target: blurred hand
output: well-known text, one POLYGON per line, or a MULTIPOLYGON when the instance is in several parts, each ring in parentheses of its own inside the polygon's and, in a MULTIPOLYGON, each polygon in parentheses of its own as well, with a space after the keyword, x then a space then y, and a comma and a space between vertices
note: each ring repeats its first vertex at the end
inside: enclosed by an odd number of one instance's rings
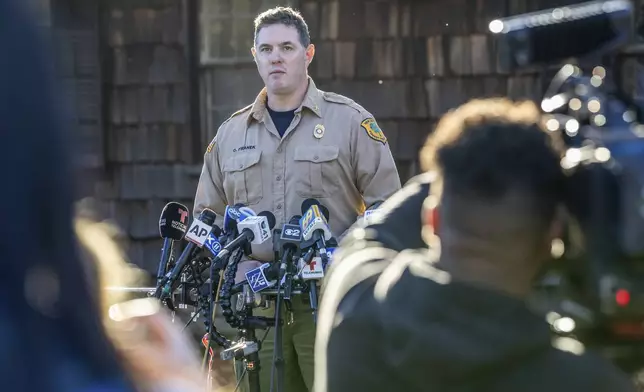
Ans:
POLYGON ((175 392, 189 392, 196 391, 203 392, 206 387, 206 376, 201 370, 201 363, 196 346, 183 334, 179 325, 173 323, 168 313, 160 307, 157 300, 149 299, 138 299, 115 305, 110 309, 110 324, 108 328, 117 348, 128 364, 134 377, 138 382, 154 391, 175 392))

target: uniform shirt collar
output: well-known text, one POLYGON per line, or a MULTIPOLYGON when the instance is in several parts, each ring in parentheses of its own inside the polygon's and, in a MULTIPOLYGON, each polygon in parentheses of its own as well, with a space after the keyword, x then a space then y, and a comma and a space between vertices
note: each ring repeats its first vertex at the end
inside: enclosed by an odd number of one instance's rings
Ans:
MULTIPOLYGON (((303 100, 299 107, 295 111, 295 113, 300 113, 303 108, 307 108, 319 117, 322 117, 321 108, 321 93, 317 88, 311 77, 308 77, 308 86, 307 91, 303 100)), ((260 122, 263 120, 266 113, 267 91, 265 86, 257 96, 252 106, 248 119, 249 123, 253 119, 260 122)))

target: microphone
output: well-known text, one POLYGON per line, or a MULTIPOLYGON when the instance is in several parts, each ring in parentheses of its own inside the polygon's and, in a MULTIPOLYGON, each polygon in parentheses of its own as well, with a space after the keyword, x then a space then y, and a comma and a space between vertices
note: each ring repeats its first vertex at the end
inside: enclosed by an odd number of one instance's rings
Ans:
POLYGON ((221 251, 222 247, 221 241, 218 239, 221 235, 222 231, 217 225, 213 225, 213 227, 204 244, 205 247, 211 252, 214 257, 221 251))
POLYGON ((315 323, 317 318, 318 298, 318 293, 316 280, 321 280, 324 276, 324 267, 328 263, 328 259, 325 240, 330 240, 333 236, 328 226, 327 222, 329 214, 328 210, 315 199, 307 199, 302 204, 302 210, 304 215, 300 223, 302 227, 304 240, 308 240, 313 239, 317 248, 320 252, 321 257, 313 257, 313 248, 299 261, 298 266, 302 280, 314 280, 309 282, 309 298, 314 320, 315 323))
POLYGON ((238 238, 243 237, 252 244, 261 244, 271 238, 271 232, 276 223, 276 217, 270 212, 264 211, 256 216, 249 216, 238 223, 238 230, 241 232, 238 238))
MULTIPOLYGON (((246 280, 252 291, 256 293, 271 287, 279 281, 281 282, 287 269, 289 261, 301 251, 302 233, 302 229, 298 223, 303 217, 296 215, 289 220, 289 223, 283 225, 282 230, 275 230, 280 235, 274 237, 274 250, 280 254, 281 263, 265 263, 245 273, 246 280)), ((298 269, 303 280, 320 279, 324 276, 324 272, 320 258, 316 258, 316 262, 312 262, 306 263, 300 259, 298 269)), ((307 202, 307 205, 312 205, 307 202)))
POLYGON ((317 317, 318 299, 318 289, 316 281, 323 279, 325 274, 324 271, 326 265, 328 265, 330 258, 325 248, 320 253, 324 252, 328 261, 324 262, 322 257, 312 257, 309 262, 304 258, 300 258, 298 262, 298 271, 300 271, 300 278, 305 281, 308 281, 310 306, 312 310, 314 321, 315 322, 317 317))
POLYGON ((276 230, 276 234, 280 234, 278 236, 274 236, 274 249, 278 254, 280 258, 287 249, 292 249, 296 251, 300 251, 300 244, 302 241, 302 231, 299 222, 302 216, 298 215, 294 215, 289 221, 289 222, 283 225, 281 230, 276 230))
MULTIPOLYGON (((329 211, 315 199, 306 199, 302 204, 303 216, 300 221, 300 225, 302 229, 302 236, 305 241, 313 241, 314 245, 320 252, 324 265, 328 264, 328 257, 326 253, 326 242, 334 237, 333 236, 327 222, 329 211)), ((303 259, 308 263, 310 262, 314 252, 309 251, 303 259)), ((306 242, 303 247, 309 246, 306 242)))
POLYGON ((381 211, 377 210, 383 202, 382 201, 378 201, 370 206, 370 207, 366 209, 363 217, 363 221, 365 225, 369 225, 378 221, 380 216, 381 211))
POLYGON ((233 206, 226 206, 224 217, 224 229, 227 234, 233 233, 233 237, 237 235, 237 224, 245 219, 250 216, 256 216, 257 214, 251 209, 247 207, 240 203, 233 206))
POLYGON ((300 250, 300 246, 302 239, 302 231, 299 222, 302 216, 296 215, 289 220, 289 223, 283 225, 282 229, 275 232, 280 235, 274 237, 274 249, 278 254, 280 262, 270 263, 265 263, 245 273, 246 281, 255 294, 270 287, 274 286, 276 282, 281 281, 287 269, 289 258, 291 258, 300 250))
POLYGON ((249 286, 254 293, 257 293, 273 286, 276 284, 279 278, 279 270, 280 264, 276 263, 265 263, 245 273, 246 281, 249 286))
MULTIPOLYGON (((313 255, 313 247, 303 258, 302 263, 306 263, 302 267, 302 278, 306 280, 318 280, 324 278, 324 268, 329 263, 329 258, 326 248, 326 241, 331 239, 333 236, 328 226, 328 217, 330 212, 315 199, 307 199, 302 204, 302 209, 303 217, 300 222, 303 232, 303 236, 305 240, 313 239, 321 257, 317 260, 311 258, 313 255)), ((309 282, 309 289, 310 305, 313 312, 314 321, 316 323, 318 302, 317 283, 314 281, 309 282)))
POLYGON ((170 202, 163 208, 159 222, 159 230, 161 238, 168 238, 174 240, 182 240, 187 230, 187 220, 189 213, 188 207, 176 202, 170 202))
POLYGON ((302 231, 299 222, 302 216, 294 215, 289 221, 289 223, 284 224, 281 231, 279 231, 279 236, 276 242, 278 246, 277 252, 280 260, 278 274, 278 280, 285 285, 284 300, 290 300, 291 293, 293 268, 292 261, 294 257, 299 256, 300 250, 300 246, 302 239, 302 231))
POLYGON ((320 204, 320 202, 315 199, 306 199, 302 204, 302 212, 303 216, 300 220, 300 225, 302 229, 302 237, 307 241, 316 236, 316 243, 320 237, 326 240, 330 240, 333 236, 327 224, 329 214, 328 209, 320 204))
POLYGON ((271 238, 271 231, 276 222, 276 217, 270 212, 264 211, 255 216, 248 216, 237 224, 237 229, 241 232, 238 236, 227 244, 217 255, 213 261, 213 262, 218 262, 228 256, 232 251, 241 246, 248 244, 261 244, 271 238))
POLYGON ((181 204, 176 202, 169 202, 163 209, 159 221, 159 229, 160 235, 164 240, 157 275, 157 284, 162 280, 173 252, 173 241, 180 241, 184 236, 187 230, 187 221, 189 213, 188 208, 181 204))
POLYGON ((198 218, 194 219, 185 237, 189 242, 183 251, 172 270, 163 278, 162 286, 164 284, 163 291, 157 294, 162 297, 170 295, 175 289, 174 285, 184 267, 193 256, 194 252, 203 246, 210 233, 213 229, 212 226, 217 215, 211 209, 204 209, 198 218))

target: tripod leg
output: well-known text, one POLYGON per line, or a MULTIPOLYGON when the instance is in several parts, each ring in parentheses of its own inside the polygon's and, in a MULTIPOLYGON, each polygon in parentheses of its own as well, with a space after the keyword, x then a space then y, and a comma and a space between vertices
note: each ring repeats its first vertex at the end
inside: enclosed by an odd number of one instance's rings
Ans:
POLYGON ((278 324, 275 334, 276 334, 275 343, 280 345, 279 350, 276 346, 274 349, 278 354, 275 359, 275 364, 277 372, 276 392, 284 392, 283 386, 285 369, 284 368, 283 347, 282 326, 278 324), (277 336, 279 333, 279 339, 277 336))
POLYGON ((260 386, 259 367, 258 362, 259 364, 257 353, 250 356, 255 360, 250 359, 246 361, 246 368, 248 376, 249 392, 260 392, 261 388, 260 386))
POLYGON ((234 377, 234 383, 230 383, 226 385, 234 385, 234 392, 248 392, 248 382, 246 372, 245 360, 233 359, 233 367, 232 369, 234 377))
POLYGON ((271 381, 270 392, 283 392, 284 370, 283 337, 282 334, 282 324, 281 319, 282 313, 281 304, 282 300, 278 294, 278 300, 276 301, 275 316, 273 358, 271 372, 271 381), (277 380, 273 379, 275 375, 277 380), (276 388, 272 387, 276 386, 276 388))

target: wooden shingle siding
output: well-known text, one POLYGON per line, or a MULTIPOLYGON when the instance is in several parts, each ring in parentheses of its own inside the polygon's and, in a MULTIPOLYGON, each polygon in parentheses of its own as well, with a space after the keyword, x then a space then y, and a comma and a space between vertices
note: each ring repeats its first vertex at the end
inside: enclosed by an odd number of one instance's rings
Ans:
POLYGON ((163 206, 170 200, 181 202, 191 208, 197 179, 187 174, 192 168, 193 155, 191 144, 194 133, 190 128, 189 113, 190 101, 188 87, 189 73, 186 48, 185 1, 145 0, 104 0, 101 4, 103 55, 106 69, 104 86, 107 135, 106 150, 109 169, 96 188, 96 193, 102 200, 105 213, 117 222, 128 238, 128 254, 131 261, 152 272, 156 269, 161 245, 158 230, 158 219, 163 206))
MULTIPOLYGON (((67 117, 81 136, 82 160, 99 178, 90 192, 95 194, 101 214, 118 222, 127 238, 130 260, 154 273, 161 246, 157 226, 161 207, 171 199, 191 207, 204 150, 195 153, 194 145, 207 146, 220 124, 236 110, 251 103, 262 86, 250 53, 254 15, 274 5, 291 4, 302 11, 317 49, 310 71, 320 88, 350 96, 374 114, 386 134, 403 182, 418 172, 418 151, 442 114, 471 98, 508 95, 515 98, 540 99, 545 83, 534 70, 510 73, 502 69, 496 55, 496 45, 487 33, 488 24, 494 18, 582 1, 567 0, 199 0, 201 37, 200 102, 201 130, 191 129, 190 67, 188 60, 187 2, 192 0, 31 0, 40 25, 52 29, 57 60, 56 69, 72 108, 67 117)), ((635 55, 624 62, 621 85, 644 101, 643 55, 635 55)))

